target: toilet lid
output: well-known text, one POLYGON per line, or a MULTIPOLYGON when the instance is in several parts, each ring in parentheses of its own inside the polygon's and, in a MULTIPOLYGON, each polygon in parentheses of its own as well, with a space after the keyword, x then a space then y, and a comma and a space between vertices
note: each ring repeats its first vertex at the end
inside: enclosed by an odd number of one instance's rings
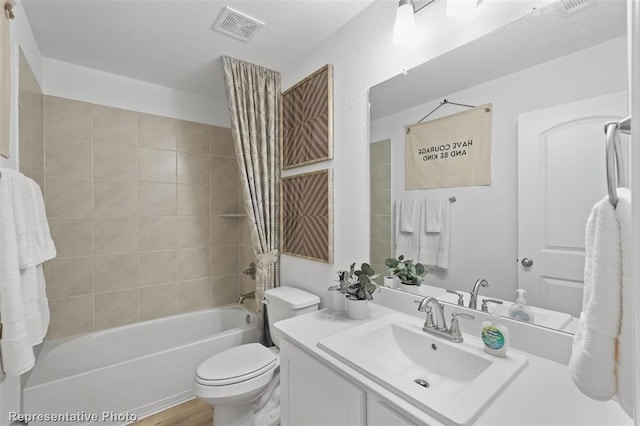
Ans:
POLYGON ((276 365, 276 358, 275 354, 264 346, 258 343, 251 343, 238 346, 228 349, 210 357, 199 366, 196 372, 196 382, 206 385, 215 386, 227 385, 242 382, 258 376, 269 370, 276 365))

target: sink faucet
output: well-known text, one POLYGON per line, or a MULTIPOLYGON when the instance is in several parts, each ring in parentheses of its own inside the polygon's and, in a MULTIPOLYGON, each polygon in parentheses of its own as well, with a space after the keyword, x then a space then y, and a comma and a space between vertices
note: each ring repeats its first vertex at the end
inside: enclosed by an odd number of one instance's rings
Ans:
POLYGON ((470 295, 469 308, 473 309, 477 309, 477 299, 479 292, 480 287, 486 287, 490 286, 486 279, 478 279, 475 284, 474 283, 473 289, 470 293, 470 295))
POLYGON ((463 339, 458 323, 458 318, 473 319, 475 318, 473 316, 461 313, 452 313, 451 326, 450 330, 446 325, 446 321, 444 317, 444 307, 434 296, 425 297, 419 304, 418 309, 421 312, 426 312, 426 319, 423 327, 423 331, 456 343, 461 343, 463 339), (435 306, 436 312, 436 321, 434 324, 432 309, 431 305, 435 306))

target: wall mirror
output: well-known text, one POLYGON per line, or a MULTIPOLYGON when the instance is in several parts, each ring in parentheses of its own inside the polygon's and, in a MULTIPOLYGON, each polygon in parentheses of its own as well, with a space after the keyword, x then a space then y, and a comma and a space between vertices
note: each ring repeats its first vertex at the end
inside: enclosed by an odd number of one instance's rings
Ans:
MULTIPOLYGON (((469 293, 478 279, 485 278, 490 286, 479 289, 478 308, 483 298, 494 298, 506 301, 498 313, 505 314, 510 302, 515 301, 517 288, 527 289, 526 299, 536 312, 536 324, 572 333, 582 305, 584 256, 584 227, 592 205, 606 195, 604 122, 627 116, 627 74, 626 1, 589 2, 587 7, 566 11, 561 2, 552 3, 499 29, 370 88, 371 262, 377 272, 387 271, 383 260, 394 255, 395 218, 394 203, 400 199, 456 199, 450 205, 449 265, 447 269, 431 268, 424 285, 408 289, 421 294, 432 291, 442 300, 456 304, 457 296, 444 290, 464 291, 466 307, 469 293), (493 104, 491 170, 491 185, 418 190, 404 190, 405 126, 416 123, 444 100, 468 105, 493 104)), ((427 121, 466 110, 453 104, 442 106, 427 121)))

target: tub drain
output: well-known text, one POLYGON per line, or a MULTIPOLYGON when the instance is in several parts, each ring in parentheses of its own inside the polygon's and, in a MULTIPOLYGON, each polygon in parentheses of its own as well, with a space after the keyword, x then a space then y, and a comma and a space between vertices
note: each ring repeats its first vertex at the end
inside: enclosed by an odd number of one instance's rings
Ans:
POLYGON ((429 382, 424 379, 420 378, 416 379, 415 378, 414 382, 421 386, 425 388, 429 388, 430 386, 429 382))

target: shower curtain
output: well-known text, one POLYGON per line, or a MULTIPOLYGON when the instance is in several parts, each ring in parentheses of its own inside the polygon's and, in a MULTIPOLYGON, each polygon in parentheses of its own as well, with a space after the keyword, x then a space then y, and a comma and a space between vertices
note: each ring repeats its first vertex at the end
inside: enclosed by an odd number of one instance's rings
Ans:
POLYGON ((230 57, 222 56, 226 91, 230 114, 232 135, 238 162, 246 212, 257 266, 255 299, 259 309, 258 322, 259 341, 267 346, 271 345, 263 299, 265 290, 279 286, 279 236, 280 231, 279 214, 280 157, 279 148, 280 127, 279 117, 280 73, 230 57))

